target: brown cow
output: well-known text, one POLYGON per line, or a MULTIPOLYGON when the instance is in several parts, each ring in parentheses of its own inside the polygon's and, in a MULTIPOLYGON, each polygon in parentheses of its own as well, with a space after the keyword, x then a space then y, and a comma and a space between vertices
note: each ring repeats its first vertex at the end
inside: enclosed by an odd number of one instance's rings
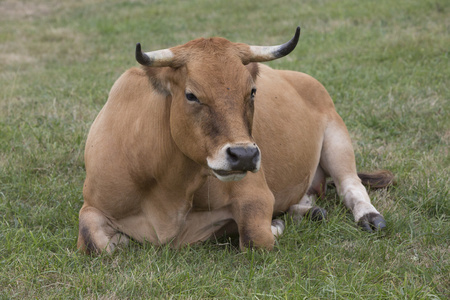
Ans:
MULTIPOLYGON (((323 194, 326 176, 331 176, 344 203, 353 213, 355 220, 367 230, 380 229, 386 226, 383 218, 370 202, 368 194, 356 172, 355 160, 351 142, 346 128, 325 88, 310 76, 299 72, 274 70, 257 62, 269 61, 289 54, 296 46, 301 31, 298 27, 294 38, 284 45, 267 47, 234 43, 222 38, 196 39, 184 45, 143 54, 139 43, 136 48, 136 59, 144 68, 133 68, 125 72, 112 87, 108 100, 91 127, 85 147, 86 178, 84 186, 84 204, 80 210, 78 248, 86 252, 112 251, 119 243, 126 243, 130 237, 141 242, 146 241, 159 245, 167 243, 176 246, 205 240, 216 234, 235 231, 239 232, 241 249, 248 247, 273 248, 274 238, 282 232, 284 225, 280 220, 271 221, 275 216, 288 211, 296 219, 308 213, 320 218, 325 211, 313 206, 315 196, 323 194)), ((366 174, 369 184, 381 179, 381 187, 392 179, 391 173, 366 174)))

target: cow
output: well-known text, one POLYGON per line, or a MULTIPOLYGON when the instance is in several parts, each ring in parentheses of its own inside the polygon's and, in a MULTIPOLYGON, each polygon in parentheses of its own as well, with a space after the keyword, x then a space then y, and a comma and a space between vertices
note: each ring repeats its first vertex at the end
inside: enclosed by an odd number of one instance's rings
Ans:
POLYGON ((362 181, 374 186, 383 187, 392 182, 392 172, 382 171, 358 175, 351 141, 345 125, 326 90, 317 80, 303 73, 285 70, 275 70, 260 63, 284 57, 296 47, 300 34, 299 26, 293 38, 286 43, 276 46, 252 46, 242 43, 234 43, 220 37, 196 39, 185 44, 167 49, 143 52, 138 42, 135 55, 141 67, 128 69, 113 85, 106 103, 91 126, 85 145, 85 159, 86 177, 83 190, 84 203, 79 214, 78 250, 87 253, 111 252, 120 244, 125 244, 131 239, 158 245, 169 244, 174 247, 201 242, 225 232, 239 234, 239 249, 256 248, 272 250, 276 239, 284 229, 284 223, 275 217, 287 212, 294 220, 310 214, 315 219, 325 218, 326 211, 314 205, 316 198, 324 195, 327 177, 331 176, 337 191, 346 207, 350 209, 356 222, 368 231, 386 228, 385 220, 372 204, 362 181))

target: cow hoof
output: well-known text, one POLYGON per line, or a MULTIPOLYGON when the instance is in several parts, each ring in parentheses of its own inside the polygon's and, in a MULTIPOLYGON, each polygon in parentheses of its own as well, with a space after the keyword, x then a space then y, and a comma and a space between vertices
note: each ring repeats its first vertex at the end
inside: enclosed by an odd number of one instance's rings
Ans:
POLYGON ((313 207, 307 212, 307 216, 313 221, 321 221, 326 219, 327 215, 327 211, 324 209, 320 207, 313 207))
POLYGON ((383 230, 386 226, 386 222, 384 218, 380 214, 376 213, 368 213, 359 219, 358 224, 363 230, 368 232, 379 231, 383 230))
POLYGON ((272 233, 275 237, 279 237, 284 231, 285 227, 285 224, 283 220, 279 219, 274 219, 273 221, 272 219, 271 229, 272 233))

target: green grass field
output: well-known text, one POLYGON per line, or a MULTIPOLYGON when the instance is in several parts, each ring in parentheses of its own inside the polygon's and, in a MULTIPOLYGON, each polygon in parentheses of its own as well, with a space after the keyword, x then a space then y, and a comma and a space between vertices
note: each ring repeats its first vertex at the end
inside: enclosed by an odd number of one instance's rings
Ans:
POLYGON ((450 203, 449 199, 450 81, 450 2, 445 0, 380 0, 376 1, 332 0, 189 1, 55 0, 0 0, 0 299, 97 299, 204 298, 239 299, 448 299, 450 295, 450 203), (83 156, 85 139, 91 123, 105 102, 110 88, 121 73, 137 64, 134 58, 135 43, 141 42, 145 51, 174 46, 198 37, 221 36, 233 41, 254 44, 280 44, 291 38, 297 25, 303 27, 299 45, 288 57, 269 63, 272 67, 302 71, 319 79, 329 91, 352 136, 359 170, 389 169, 396 175, 397 185, 391 189, 370 192, 373 203, 384 215, 388 223, 387 231, 370 235, 359 229, 332 189, 318 204, 329 211, 327 222, 316 223, 305 220, 296 225, 286 218, 287 227, 274 252, 250 251, 241 253, 232 241, 210 242, 177 250, 133 243, 111 255, 87 256, 77 253, 78 213, 83 201, 82 187, 85 174, 83 156))

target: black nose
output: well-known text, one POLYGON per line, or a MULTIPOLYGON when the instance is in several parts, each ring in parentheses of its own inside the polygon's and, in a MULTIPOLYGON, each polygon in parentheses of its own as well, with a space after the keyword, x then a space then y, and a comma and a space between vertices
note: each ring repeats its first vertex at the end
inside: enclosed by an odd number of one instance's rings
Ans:
POLYGON ((228 163, 229 161, 232 171, 254 171, 257 167, 260 157, 259 151, 257 147, 230 147, 226 151, 227 155, 228 163))

